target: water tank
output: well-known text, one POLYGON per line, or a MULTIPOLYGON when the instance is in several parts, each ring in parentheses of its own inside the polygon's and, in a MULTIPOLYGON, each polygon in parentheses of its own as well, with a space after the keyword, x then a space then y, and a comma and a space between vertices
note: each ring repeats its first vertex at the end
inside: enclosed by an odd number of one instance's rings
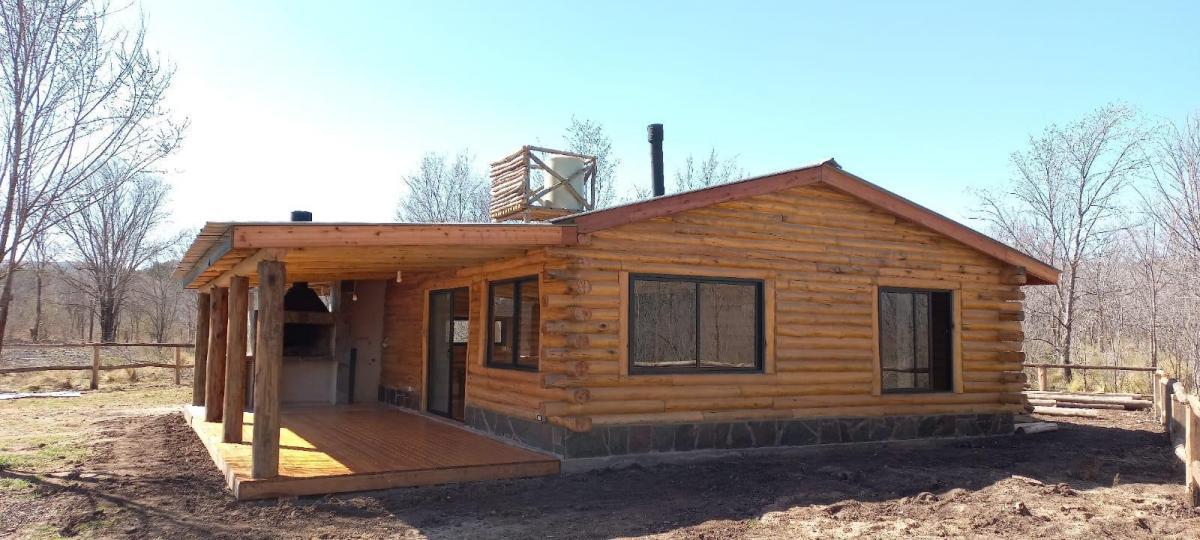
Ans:
MULTIPOLYGON (((585 186, 583 170, 587 163, 583 159, 569 156, 551 156, 546 161, 547 166, 560 176, 567 179, 570 185, 578 194, 586 199, 588 195, 585 186)), ((583 203, 575 198, 569 191, 561 187, 546 194, 541 200, 541 204, 546 207, 573 210, 579 210, 583 209, 583 203)), ((559 180, 550 174, 544 174, 544 184, 548 189, 559 180)))

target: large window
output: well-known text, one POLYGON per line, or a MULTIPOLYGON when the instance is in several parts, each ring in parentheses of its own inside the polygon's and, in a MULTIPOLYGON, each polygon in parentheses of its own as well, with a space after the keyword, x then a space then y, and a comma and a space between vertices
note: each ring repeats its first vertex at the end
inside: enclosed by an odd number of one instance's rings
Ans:
POLYGON ((493 323, 488 325, 489 333, 487 362, 489 366, 536 371, 538 367, 539 353, 540 305, 537 276, 491 283, 489 290, 490 315, 493 323))
POLYGON ((761 371, 763 354, 763 286, 761 281, 648 275, 630 275, 629 359, 631 373, 678 372, 716 372, 761 371))
POLYGON ((952 293, 947 291, 881 288, 879 292, 879 327, 881 374, 881 387, 884 392, 931 392, 952 390, 952 293))

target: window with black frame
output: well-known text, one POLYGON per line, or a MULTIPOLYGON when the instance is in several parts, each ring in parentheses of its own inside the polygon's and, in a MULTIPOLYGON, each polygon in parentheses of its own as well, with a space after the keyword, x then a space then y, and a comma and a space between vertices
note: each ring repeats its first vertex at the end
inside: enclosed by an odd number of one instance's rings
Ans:
POLYGON ((757 372, 762 370, 764 349, 763 328, 763 283, 755 280, 686 277, 685 276, 630 275, 629 330, 629 367, 631 373, 688 372, 757 372))
POLYGON ((538 286, 538 278, 535 276, 491 283, 489 289, 490 318, 487 363, 491 367, 537 371, 539 356, 540 302, 538 286))
POLYGON ((881 374, 881 390, 888 393, 949 391, 953 390, 952 375, 952 327, 952 292, 945 291, 893 288, 879 288, 879 327, 881 374))

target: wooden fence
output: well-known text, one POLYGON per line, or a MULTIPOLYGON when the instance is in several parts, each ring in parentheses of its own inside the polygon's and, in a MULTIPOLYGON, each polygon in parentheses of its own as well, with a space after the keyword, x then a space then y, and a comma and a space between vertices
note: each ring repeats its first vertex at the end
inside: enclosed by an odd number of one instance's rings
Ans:
POLYGON ((1175 454, 1185 465, 1185 480, 1189 503, 1193 506, 1200 506, 1200 399, 1195 395, 1189 395, 1179 381, 1165 375, 1164 371, 1159 370, 1154 373, 1155 379, 1153 398, 1155 418, 1167 429, 1175 454))
POLYGON ((90 365, 36 366, 0 369, 0 374, 48 371, 90 370, 90 389, 98 389, 100 371, 143 368, 165 368, 174 370, 174 381, 176 385, 181 384, 181 373, 183 369, 192 368, 191 364, 183 365, 181 351, 185 348, 194 348, 194 344, 188 343, 68 343, 64 344, 34 343, 7 343, 4 348, 92 348, 92 360, 90 365), (135 348, 139 347, 170 348, 174 349, 174 363, 138 363, 114 365, 101 365, 100 358, 102 349, 111 347, 135 348))
POLYGON ((1150 367, 1116 366, 1088 365, 1066 364, 1038 363, 1025 363, 1024 368, 1036 368, 1038 391, 1048 391, 1048 369, 1056 369, 1114 371, 1148 372, 1151 382, 1152 387, 1154 384, 1154 373, 1158 368, 1150 367))

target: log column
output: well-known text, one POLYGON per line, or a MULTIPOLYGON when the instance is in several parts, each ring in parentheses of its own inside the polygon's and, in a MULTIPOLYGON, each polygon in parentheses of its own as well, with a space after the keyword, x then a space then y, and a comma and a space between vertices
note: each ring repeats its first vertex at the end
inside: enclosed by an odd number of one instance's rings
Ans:
POLYGON ((222 420, 223 399, 225 380, 228 313, 228 288, 217 287, 211 290, 209 344, 206 380, 205 417, 206 422, 218 422, 222 420))
POLYGON ((252 447, 252 478, 270 478, 278 475, 280 426, 280 387, 283 346, 283 301, 286 276, 284 264, 278 261, 260 261, 257 268, 259 278, 258 293, 259 310, 254 369, 254 413, 252 447))
POLYGON ((209 325, 210 297, 209 293, 197 293, 197 307, 196 330, 194 353, 194 365, 192 406, 205 406, 207 360, 209 325))
POLYGON ((235 276, 231 278, 228 294, 228 333, 223 403, 223 442, 242 442, 245 383, 245 374, 247 341, 247 315, 249 278, 243 276, 235 276))

